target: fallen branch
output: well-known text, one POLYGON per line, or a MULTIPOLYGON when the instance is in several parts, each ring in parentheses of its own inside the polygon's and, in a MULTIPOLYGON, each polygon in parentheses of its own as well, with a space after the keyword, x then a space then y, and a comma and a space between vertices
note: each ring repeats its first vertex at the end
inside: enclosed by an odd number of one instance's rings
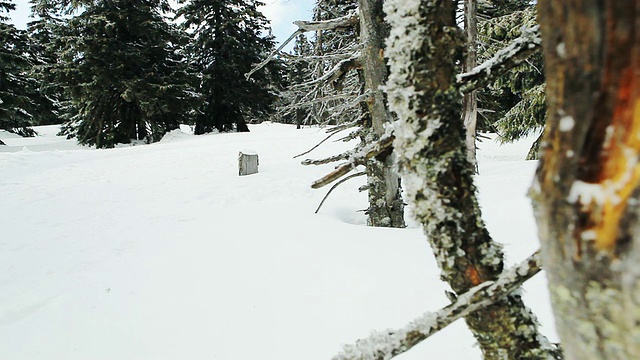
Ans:
POLYGON ((528 57, 541 50, 541 39, 538 30, 538 26, 530 29, 523 29, 522 35, 513 41, 506 47, 498 51, 493 57, 472 69, 471 71, 456 76, 458 83, 461 84, 460 89, 461 93, 465 94, 487 85, 491 83, 510 69, 527 60, 528 57))
POLYGON ((359 172, 350 175, 342 179, 338 182, 332 186, 325 196, 323 198, 316 210, 315 213, 318 213, 323 204, 335 188, 336 188, 343 183, 355 177, 366 175, 366 172, 359 172))
POLYGON ((497 280, 484 282, 458 297, 454 303, 435 313, 428 312, 401 329, 373 333, 369 338, 358 340, 355 344, 345 346, 340 354, 332 358, 332 360, 388 360, 409 350, 414 346, 457 320, 494 303, 519 288, 522 284, 540 271, 540 261, 538 251, 524 261, 501 274, 497 280))

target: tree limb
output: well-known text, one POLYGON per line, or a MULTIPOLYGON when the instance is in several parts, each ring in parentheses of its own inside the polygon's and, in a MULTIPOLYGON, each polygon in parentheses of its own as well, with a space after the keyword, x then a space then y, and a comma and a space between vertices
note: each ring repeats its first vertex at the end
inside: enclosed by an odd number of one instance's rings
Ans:
POLYGON ((541 40, 537 26, 529 29, 523 29, 522 35, 513 41, 506 47, 500 50, 490 59, 475 67, 470 71, 456 76, 457 82, 461 84, 460 89, 461 93, 465 94, 489 84, 501 76, 508 70, 527 60, 528 57, 541 50, 541 40))
POLYGON ((409 350, 422 341, 459 319, 468 315, 477 310, 487 307, 517 289, 526 281, 541 271, 539 253, 538 251, 524 261, 503 273, 494 281, 487 281, 471 289, 467 292, 459 296, 455 302, 435 313, 429 312, 420 317, 401 329, 373 333, 367 338, 359 340, 354 344, 345 346, 340 354, 332 358, 332 360, 388 360, 409 350))
POLYGON ((348 162, 340 166, 330 173, 312 183, 311 187, 317 189, 329 184, 343 176, 359 165, 363 165, 370 159, 381 154, 392 147, 395 136, 390 134, 382 137, 376 142, 366 147, 358 153, 353 155, 349 158, 348 162))
POLYGON ((326 164, 337 161, 349 159, 349 158, 351 154, 351 150, 343 153, 326 158, 317 160, 307 159, 301 162, 302 165, 321 165, 326 164))
POLYGON ((347 15, 337 18, 328 20, 320 21, 294 21, 293 23, 298 26, 299 30, 306 32, 312 31, 329 30, 334 30, 342 28, 346 28, 357 24, 359 18, 357 9, 350 11, 347 15))
POLYGON ((323 204, 335 188, 339 187, 338 186, 352 178, 360 176, 366 175, 366 172, 359 172, 350 175, 342 179, 332 186, 325 196, 323 198, 316 210, 315 213, 318 213, 323 204))

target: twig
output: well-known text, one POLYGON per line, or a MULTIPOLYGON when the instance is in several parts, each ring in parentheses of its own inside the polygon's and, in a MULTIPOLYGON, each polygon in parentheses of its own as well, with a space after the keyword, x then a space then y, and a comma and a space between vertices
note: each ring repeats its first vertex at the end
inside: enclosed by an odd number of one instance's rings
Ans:
POLYGON ((331 133, 321 141, 310 149, 304 152, 293 157, 294 159, 302 156, 307 154, 311 152, 317 148, 326 141, 330 138, 338 133, 339 132, 334 132, 332 133, 331 133))
POLYGON ((388 360, 409 350, 414 346, 457 320, 494 303, 520 287, 523 283, 541 271, 539 253, 538 251, 524 261, 501 274, 497 280, 484 282, 458 297, 454 303, 435 313, 428 312, 401 329, 380 332, 374 333, 367 338, 359 340, 354 344, 345 346, 340 354, 332 358, 332 360, 388 360))
POLYGON ((343 183, 355 177, 366 175, 366 172, 362 171, 364 172, 360 172, 352 174, 342 179, 332 186, 325 196, 323 198, 316 210, 315 213, 318 213, 320 209, 325 201, 329 196, 333 190, 343 183))

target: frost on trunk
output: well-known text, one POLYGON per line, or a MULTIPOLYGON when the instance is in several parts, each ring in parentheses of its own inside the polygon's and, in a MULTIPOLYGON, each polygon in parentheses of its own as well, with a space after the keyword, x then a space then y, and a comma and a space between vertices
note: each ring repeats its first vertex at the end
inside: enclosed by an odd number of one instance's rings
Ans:
POLYGON ((561 2, 550 0, 539 0, 538 7, 543 42, 547 84, 547 127, 541 149, 541 158, 532 192, 542 245, 543 262, 547 273, 558 332, 568 359, 640 359, 640 228, 638 204, 640 197, 640 30, 640 0, 600 1, 593 0, 561 2))
MULTIPOLYGON (((383 0, 359 0, 360 40, 362 47, 361 63, 362 63, 365 86, 365 92, 369 95, 366 102, 369 116, 371 121, 371 129, 365 138, 367 143, 372 143, 385 134, 385 125, 390 123, 390 115, 384 93, 381 87, 385 82, 388 76, 384 55, 385 22, 382 7, 383 0)), ((389 151, 369 160, 366 166, 367 170, 367 184, 369 201, 368 222, 370 226, 399 227, 405 227, 404 219, 403 202, 400 190, 400 179, 394 168, 394 160, 393 152, 389 151)))
MULTIPOLYGON (((398 114, 399 122, 395 129, 396 140, 394 146, 398 155, 408 200, 412 203, 414 214, 422 224, 442 271, 442 276, 458 295, 485 281, 497 279, 503 269, 503 257, 500 245, 492 241, 482 221, 472 178, 474 171, 473 165, 466 158, 465 131, 462 125, 460 108, 461 96, 455 85, 455 62, 461 58, 462 35, 455 23, 455 4, 449 0, 391 0, 384 5, 391 28, 387 51, 390 62, 390 75, 387 87, 391 109, 398 114)), ((548 359, 552 352, 546 339, 538 332, 536 320, 516 291, 493 305, 468 315, 465 320, 478 341, 486 359, 548 359)))
MULTIPOLYGON (((467 158, 474 166, 476 173, 478 172, 476 156, 476 141, 477 109, 477 93, 475 90, 467 93, 463 97, 463 120, 466 132, 466 138, 467 158)), ((477 59, 476 42, 477 44, 477 0, 464 0, 465 31, 467 42, 467 52, 465 57, 464 70, 466 73, 476 67, 477 59)))

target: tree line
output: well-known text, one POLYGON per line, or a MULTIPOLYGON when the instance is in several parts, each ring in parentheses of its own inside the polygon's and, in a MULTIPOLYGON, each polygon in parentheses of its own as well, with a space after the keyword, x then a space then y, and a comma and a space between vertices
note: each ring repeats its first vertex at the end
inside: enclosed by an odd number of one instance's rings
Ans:
POLYGON ((248 81, 243 75, 275 45, 268 21, 258 9, 263 3, 255 0, 184 0, 176 12, 166 0, 80 0, 31 0, 33 19, 25 32, 9 23, 9 12, 16 7, 11 0, 0 2, 0 100, 0 128, 26 136, 34 135, 31 125, 63 123, 62 133, 78 139, 79 143, 104 148, 137 140, 156 142, 167 132, 178 128, 179 124, 192 124, 196 135, 216 131, 248 131, 247 123, 256 118, 265 118, 272 112, 281 82, 280 67, 276 61, 248 81))

